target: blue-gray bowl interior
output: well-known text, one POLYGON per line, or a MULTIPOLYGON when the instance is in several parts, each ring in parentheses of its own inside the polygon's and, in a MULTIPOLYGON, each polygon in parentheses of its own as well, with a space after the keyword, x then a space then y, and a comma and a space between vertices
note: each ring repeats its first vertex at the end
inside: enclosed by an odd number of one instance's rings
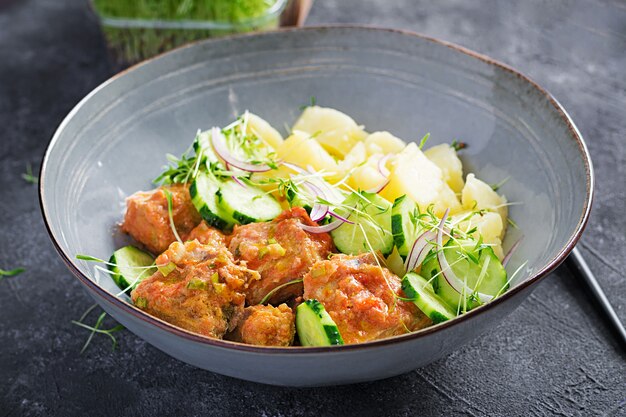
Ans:
POLYGON ((116 248, 129 240, 117 230, 125 208, 124 199, 136 191, 152 188, 151 180, 159 174, 167 152, 178 156, 188 148, 197 130, 226 125, 246 109, 258 114, 285 133, 300 113, 299 108, 314 95, 319 105, 340 109, 371 131, 386 130, 408 141, 416 141, 430 131, 429 146, 458 139, 469 144, 461 153, 466 174, 472 172, 490 184, 509 178, 500 190, 512 203, 509 214, 520 229, 510 227, 504 243, 505 251, 523 235, 524 239, 509 265, 509 272, 527 262, 512 284, 516 286, 554 267, 575 242, 583 228, 589 209, 592 185, 591 168, 586 150, 572 124, 556 102, 525 78, 507 68, 486 59, 433 40, 395 31, 360 28, 335 27, 276 32, 198 43, 161 56, 112 79, 94 91, 75 108, 58 129, 45 156, 40 185, 43 213, 51 234, 63 256, 80 272, 114 295, 119 291, 107 274, 97 274, 93 264, 73 259, 79 253, 107 259, 116 248))

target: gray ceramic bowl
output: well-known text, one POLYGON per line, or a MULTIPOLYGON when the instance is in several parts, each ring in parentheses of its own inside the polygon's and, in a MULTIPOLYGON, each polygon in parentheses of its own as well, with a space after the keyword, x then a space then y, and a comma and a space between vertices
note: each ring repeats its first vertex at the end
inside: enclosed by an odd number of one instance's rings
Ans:
POLYGON ((348 383, 390 377, 430 363, 475 338, 502 320, 528 296, 539 281, 564 260, 582 233, 589 213, 593 186, 591 162, 581 136, 563 109, 549 94, 526 77, 504 65, 454 45, 410 33, 360 27, 327 27, 282 31, 201 42, 177 50, 140 65, 105 82, 79 103, 61 124, 47 149, 41 170, 40 199, 44 218, 52 239, 63 260, 101 307, 134 333, 171 356, 201 368, 239 378, 277 385, 308 386, 348 383), (151 188, 150 180, 158 174, 166 153, 180 154, 188 147, 197 129, 224 124, 248 108, 277 126, 292 123, 312 95, 320 104, 343 110, 371 130, 386 130, 411 141, 430 131, 432 144, 459 139, 471 144, 463 153, 464 167, 489 183, 511 177, 501 190, 511 201, 524 202, 510 211, 522 232, 512 229, 505 240, 505 250, 523 233, 526 238, 510 264, 513 270, 525 260, 529 263, 511 290, 491 303, 458 318, 415 333, 364 344, 324 348, 264 348, 211 339, 191 333, 150 316, 114 295, 118 290, 108 276, 96 276, 92 264, 75 260, 77 252, 107 258, 124 240, 115 227, 123 215, 124 198, 138 190, 151 188))

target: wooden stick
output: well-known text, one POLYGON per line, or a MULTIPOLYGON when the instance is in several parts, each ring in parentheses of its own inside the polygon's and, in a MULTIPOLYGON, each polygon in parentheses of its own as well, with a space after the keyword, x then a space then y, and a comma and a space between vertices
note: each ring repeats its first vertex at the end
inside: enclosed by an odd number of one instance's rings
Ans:
POLYGON ((281 16, 280 26, 294 26, 298 27, 303 26, 306 19, 313 4, 313 0, 290 0, 284 11, 281 16))

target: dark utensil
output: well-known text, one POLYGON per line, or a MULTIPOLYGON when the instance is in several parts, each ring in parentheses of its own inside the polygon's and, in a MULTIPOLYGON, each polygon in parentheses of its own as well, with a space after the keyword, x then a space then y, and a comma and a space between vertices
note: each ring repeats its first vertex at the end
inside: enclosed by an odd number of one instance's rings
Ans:
POLYGON ((571 252, 567 259, 568 263, 576 271, 589 287, 593 296, 597 301, 603 312, 617 334, 624 348, 626 348, 626 330, 616 313, 598 282, 579 250, 575 247, 571 252))

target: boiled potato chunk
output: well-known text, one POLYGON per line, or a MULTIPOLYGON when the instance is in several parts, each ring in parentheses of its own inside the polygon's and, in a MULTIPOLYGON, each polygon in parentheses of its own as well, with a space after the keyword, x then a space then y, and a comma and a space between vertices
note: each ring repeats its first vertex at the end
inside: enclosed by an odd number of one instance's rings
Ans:
POLYGON ((393 154, 401 152, 406 147, 406 143, 402 140, 385 131, 380 132, 375 132, 366 137, 364 142, 368 155, 373 155, 381 153, 386 154, 393 153, 393 154))
MULTIPOLYGON (((463 208, 470 210, 487 210, 496 212, 501 218, 503 225, 507 224, 508 209, 506 204, 507 202, 506 198, 497 194, 489 185, 475 177, 475 175, 470 173, 467 176, 465 185, 462 191, 461 198, 463 208)), ((505 227, 500 235, 503 236, 505 227)))
POLYGON ((365 139, 367 133, 351 118, 345 114, 335 109, 316 106, 312 106, 306 108, 300 117, 293 126, 293 130, 298 130, 315 136, 315 138, 327 151, 339 158, 343 158, 353 147, 356 143, 365 139))
POLYGON ((283 136, 266 121, 260 117, 252 113, 248 113, 248 117, 246 133, 255 135, 265 143, 275 150, 283 143, 283 136))
POLYGON ((348 184, 357 190, 362 190, 370 192, 376 192, 386 181, 386 179, 378 169, 378 164, 380 160, 384 155, 382 154, 378 154, 370 156, 365 163, 360 165, 355 168, 348 180, 348 184))
POLYGON ((337 172, 338 167, 334 158, 330 156, 328 152, 308 133, 296 130, 295 129, 292 133, 276 150, 278 158, 288 162, 296 164, 306 169, 309 165, 317 171, 323 170, 334 173, 337 172))
POLYGON ((350 151, 344 158, 343 160, 339 161, 338 166, 339 170, 345 175, 349 174, 354 168, 366 162, 367 158, 367 152, 364 142, 358 142, 350 151))
POLYGON ((432 147, 425 151, 424 153, 428 159, 437 165, 442 171, 444 181, 447 183, 454 192, 459 193, 463 190, 464 184, 462 168, 462 164, 454 148, 446 144, 440 144, 432 147))
POLYGON ((446 209, 450 208, 451 214, 458 211, 462 208, 455 194, 444 181, 441 169, 429 160, 418 147, 415 143, 411 143, 401 152, 393 158, 389 183, 379 194, 392 202, 398 197, 406 194, 418 204, 421 210, 426 211, 429 205, 434 204, 435 215, 442 216, 446 209))
POLYGON ((476 213, 472 215, 472 211, 464 211, 452 217, 452 223, 456 225, 461 231, 465 232, 475 227, 477 230, 473 233, 473 237, 478 239, 481 235, 485 244, 490 244, 496 255, 501 261, 503 258, 502 239, 505 229, 503 222, 499 214, 494 212, 488 212, 481 214, 476 213))
POLYGON ((406 274, 406 270, 404 266, 404 261, 398 251, 397 247, 394 246, 392 253, 386 258, 386 267, 392 272, 400 277, 402 277, 406 274))

